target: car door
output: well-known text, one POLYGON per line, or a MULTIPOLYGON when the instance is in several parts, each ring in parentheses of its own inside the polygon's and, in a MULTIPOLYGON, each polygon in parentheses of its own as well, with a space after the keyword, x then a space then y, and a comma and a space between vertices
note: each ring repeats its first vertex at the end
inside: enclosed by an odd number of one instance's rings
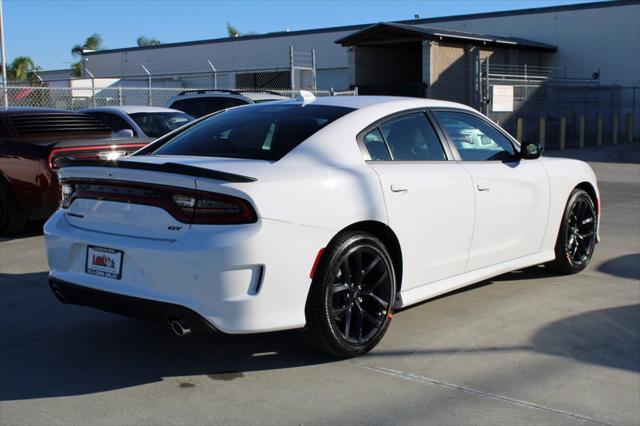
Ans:
POLYGON ((451 109, 433 111, 434 116, 447 137, 462 166, 472 175, 475 198, 475 223, 467 270, 470 271, 504 262, 539 252, 547 222, 549 198, 549 184, 546 170, 539 160, 520 160, 515 144, 500 129, 488 120, 475 113, 451 109))
POLYGON ((474 198, 470 174, 457 162, 451 160, 449 148, 443 145, 436 131, 423 111, 415 111, 393 117, 369 128, 360 134, 360 142, 370 159, 368 163, 379 176, 387 208, 389 224, 398 237, 402 251, 403 265, 402 290, 407 290, 464 272, 467 261, 473 226, 474 198))

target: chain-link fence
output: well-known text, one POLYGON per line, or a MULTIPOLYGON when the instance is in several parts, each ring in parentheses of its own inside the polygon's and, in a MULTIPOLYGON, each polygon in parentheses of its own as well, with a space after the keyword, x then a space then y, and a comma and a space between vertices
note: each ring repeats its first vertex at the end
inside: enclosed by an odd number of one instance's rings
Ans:
MULTIPOLYGON (((98 106, 138 105, 164 106, 169 99, 187 90, 201 91, 214 89, 210 87, 134 87, 119 85, 104 87, 94 85, 75 87, 25 86, 7 86, 6 89, 0 88, 0 94, 6 92, 7 107, 42 107, 72 110, 98 106)), ((324 96, 355 95, 358 91, 317 90, 313 93, 317 96, 324 96)), ((294 96, 298 91, 284 90, 273 91, 284 96, 294 96)), ((249 89, 241 88, 232 90, 240 92, 249 89)))
POLYGON ((640 136, 640 86, 628 87, 601 84, 597 73, 586 78, 569 78, 563 68, 493 65, 482 69, 481 82, 484 102, 482 106, 487 115, 520 140, 539 142, 549 149, 580 147, 629 142, 637 140, 640 136), (495 88, 512 88, 512 109, 508 111, 502 110, 499 100, 494 99, 495 88))

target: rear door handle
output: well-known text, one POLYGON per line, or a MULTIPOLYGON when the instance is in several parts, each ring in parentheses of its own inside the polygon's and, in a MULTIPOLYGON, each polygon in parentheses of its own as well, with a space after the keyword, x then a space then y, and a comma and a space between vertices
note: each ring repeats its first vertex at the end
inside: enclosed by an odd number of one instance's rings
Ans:
POLYGON ((394 192, 407 192, 408 190, 408 188, 406 184, 404 183, 394 183, 392 184, 391 185, 391 191, 394 192))
POLYGON ((491 190, 490 189, 489 185, 483 182, 481 182, 477 184, 477 190, 482 192, 487 191, 491 190))

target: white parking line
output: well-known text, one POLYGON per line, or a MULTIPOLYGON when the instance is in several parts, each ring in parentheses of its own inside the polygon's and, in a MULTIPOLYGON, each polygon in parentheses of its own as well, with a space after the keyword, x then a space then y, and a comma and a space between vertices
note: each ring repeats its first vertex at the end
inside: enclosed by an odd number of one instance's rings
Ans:
POLYGON ((481 391, 461 385, 452 384, 428 377, 409 372, 393 369, 368 365, 353 361, 351 362, 358 366, 369 370, 405 380, 430 384, 457 390, 476 395, 481 397, 505 402, 529 408, 565 416, 602 425, 611 425, 611 424, 582 415, 529 402, 491 393, 481 391))

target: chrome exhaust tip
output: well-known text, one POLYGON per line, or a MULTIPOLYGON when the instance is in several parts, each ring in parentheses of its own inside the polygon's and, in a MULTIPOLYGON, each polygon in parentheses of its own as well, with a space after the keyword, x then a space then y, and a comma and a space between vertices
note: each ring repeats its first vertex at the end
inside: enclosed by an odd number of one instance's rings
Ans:
POLYGON ((190 327, 185 323, 181 321, 176 319, 171 319, 173 320, 168 321, 172 331, 178 336, 182 337, 187 335, 191 333, 192 331, 190 327))

